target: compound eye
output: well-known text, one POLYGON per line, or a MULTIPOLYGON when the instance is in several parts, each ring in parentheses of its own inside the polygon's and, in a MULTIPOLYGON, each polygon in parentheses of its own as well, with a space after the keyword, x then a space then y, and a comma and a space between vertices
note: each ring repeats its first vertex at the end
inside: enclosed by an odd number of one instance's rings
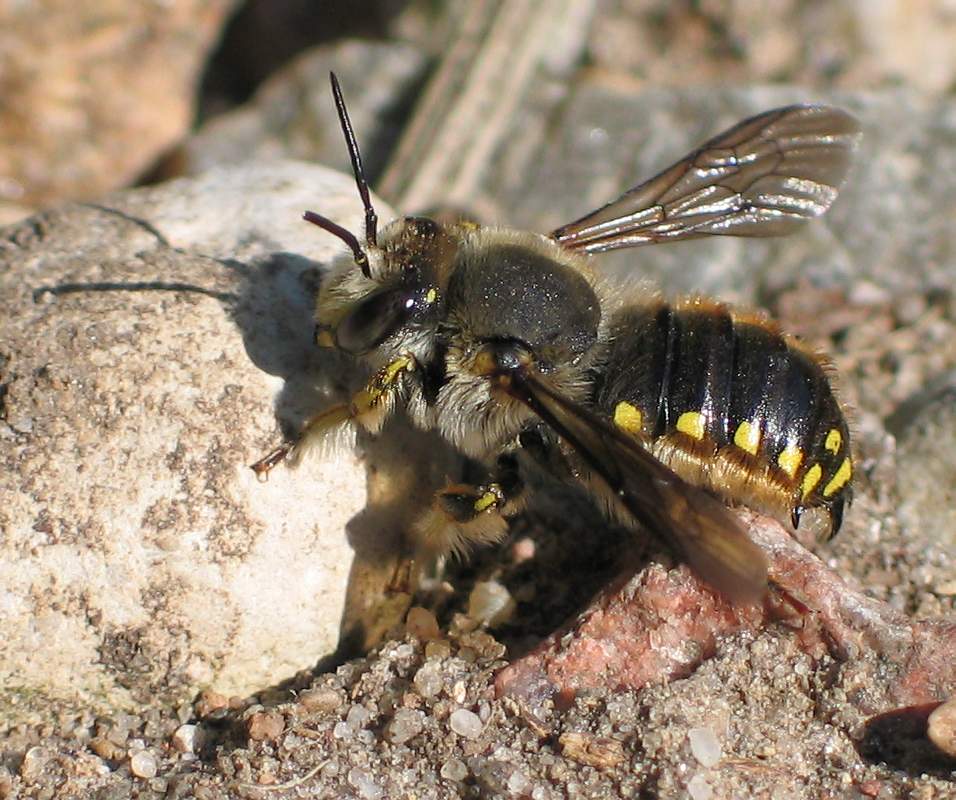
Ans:
POLYGON ((374 293, 358 304, 338 325, 335 332, 335 342, 339 348, 353 355, 365 354, 374 349, 400 329, 415 313, 419 305, 416 294, 402 288, 384 290, 374 293))

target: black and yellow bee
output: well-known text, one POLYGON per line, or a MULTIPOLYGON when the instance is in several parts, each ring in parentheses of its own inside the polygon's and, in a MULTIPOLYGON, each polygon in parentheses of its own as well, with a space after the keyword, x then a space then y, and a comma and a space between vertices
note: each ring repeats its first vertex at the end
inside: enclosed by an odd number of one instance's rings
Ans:
POLYGON ((560 477, 578 479, 617 520, 646 527, 676 545, 696 571, 718 589, 735 598, 755 599, 766 584, 766 560, 722 500, 751 505, 799 523, 803 510, 817 507, 828 513, 831 533, 839 529, 853 473, 847 425, 819 355, 766 320, 702 297, 669 302, 653 295, 612 292, 594 275, 590 256, 607 250, 716 235, 772 236, 785 234, 827 210, 837 195, 859 136, 858 122, 843 110, 817 105, 796 105, 769 111, 741 122, 613 202, 547 235, 416 217, 399 218, 379 232, 355 139, 335 75, 331 84, 366 214, 365 241, 313 211, 304 218, 340 238, 352 252, 323 284, 317 303, 318 341, 360 358, 373 372, 365 387, 346 402, 310 418, 299 435, 253 465, 262 474, 334 426, 353 424, 375 433, 399 403, 420 428, 437 431, 463 454, 488 464, 491 477, 485 485, 451 485, 439 492, 413 528, 418 551, 438 555, 501 538, 505 520, 524 504, 523 465, 528 458, 560 477))

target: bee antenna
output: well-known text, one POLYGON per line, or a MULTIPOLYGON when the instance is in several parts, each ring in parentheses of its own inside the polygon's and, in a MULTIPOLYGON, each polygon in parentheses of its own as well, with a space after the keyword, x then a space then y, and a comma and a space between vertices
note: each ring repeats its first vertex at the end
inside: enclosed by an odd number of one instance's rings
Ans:
POLYGON ((334 72, 330 72, 330 78, 333 95, 342 130, 346 140, 352 167, 359 193, 365 209, 366 243, 375 247, 377 243, 377 216, 371 203, 368 184, 365 177, 358 145, 348 114, 338 80, 334 72))
POLYGON ((312 211, 306 211, 303 215, 303 219, 317 226, 341 239, 352 251, 355 262, 360 268, 366 279, 371 277, 368 257, 354 234, 331 220, 312 211))

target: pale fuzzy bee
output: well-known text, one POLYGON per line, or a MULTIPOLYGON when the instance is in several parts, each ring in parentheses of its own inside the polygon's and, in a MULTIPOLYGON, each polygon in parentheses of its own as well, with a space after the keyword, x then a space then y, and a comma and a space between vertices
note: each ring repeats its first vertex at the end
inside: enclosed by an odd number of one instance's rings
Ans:
POLYGON ((262 474, 336 425, 353 424, 375 433, 399 403, 417 427, 436 431, 463 454, 487 464, 491 477, 484 485, 451 485, 440 491, 413 528, 417 549, 436 556, 502 538, 507 517, 522 506, 525 486, 522 466, 530 459, 559 478, 579 480, 611 515, 627 524, 645 526, 677 547, 695 570, 719 590, 737 599, 755 599, 766 585, 766 560, 723 501, 749 504, 799 523, 803 510, 816 507, 829 514, 831 534, 839 528, 853 473, 847 425, 818 355, 759 316, 738 313, 711 299, 693 298, 669 303, 654 295, 623 296, 607 291, 592 267, 590 255, 613 249, 713 235, 779 236, 824 213, 835 199, 860 133, 855 119, 840 109, 812 105, 783 107, 745 120, 608 205, 547 235, 416 217, 398 218, 379 233, 357 146, 335 75, 331 84, 366 214, 365 243, 323 216, 307 211, 305 218, 344 240, 353 256, 324 281, 317 304, 318 341, 364 360, 374 375, 349 402, 318 413, 299 434, 253 466, 262 474))

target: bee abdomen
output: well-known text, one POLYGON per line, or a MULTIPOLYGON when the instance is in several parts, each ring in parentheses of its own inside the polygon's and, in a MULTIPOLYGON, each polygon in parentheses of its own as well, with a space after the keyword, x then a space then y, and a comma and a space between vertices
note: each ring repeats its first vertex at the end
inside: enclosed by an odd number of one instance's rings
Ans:
POLYGON ((820 359, 764 320, 736 315, 724 306, 698 299, 675 305, 661 303, 623 309, 611 320, 612 339, 602 373, 596 383, 595 403, 621 428, 639 437, 654 454, 686 480, 709 489, 729 500, 788 516, 796 527, 803 509, 822 506, 829 514, 831 535, 839 529, 853 469, 846 423, 820 359))

